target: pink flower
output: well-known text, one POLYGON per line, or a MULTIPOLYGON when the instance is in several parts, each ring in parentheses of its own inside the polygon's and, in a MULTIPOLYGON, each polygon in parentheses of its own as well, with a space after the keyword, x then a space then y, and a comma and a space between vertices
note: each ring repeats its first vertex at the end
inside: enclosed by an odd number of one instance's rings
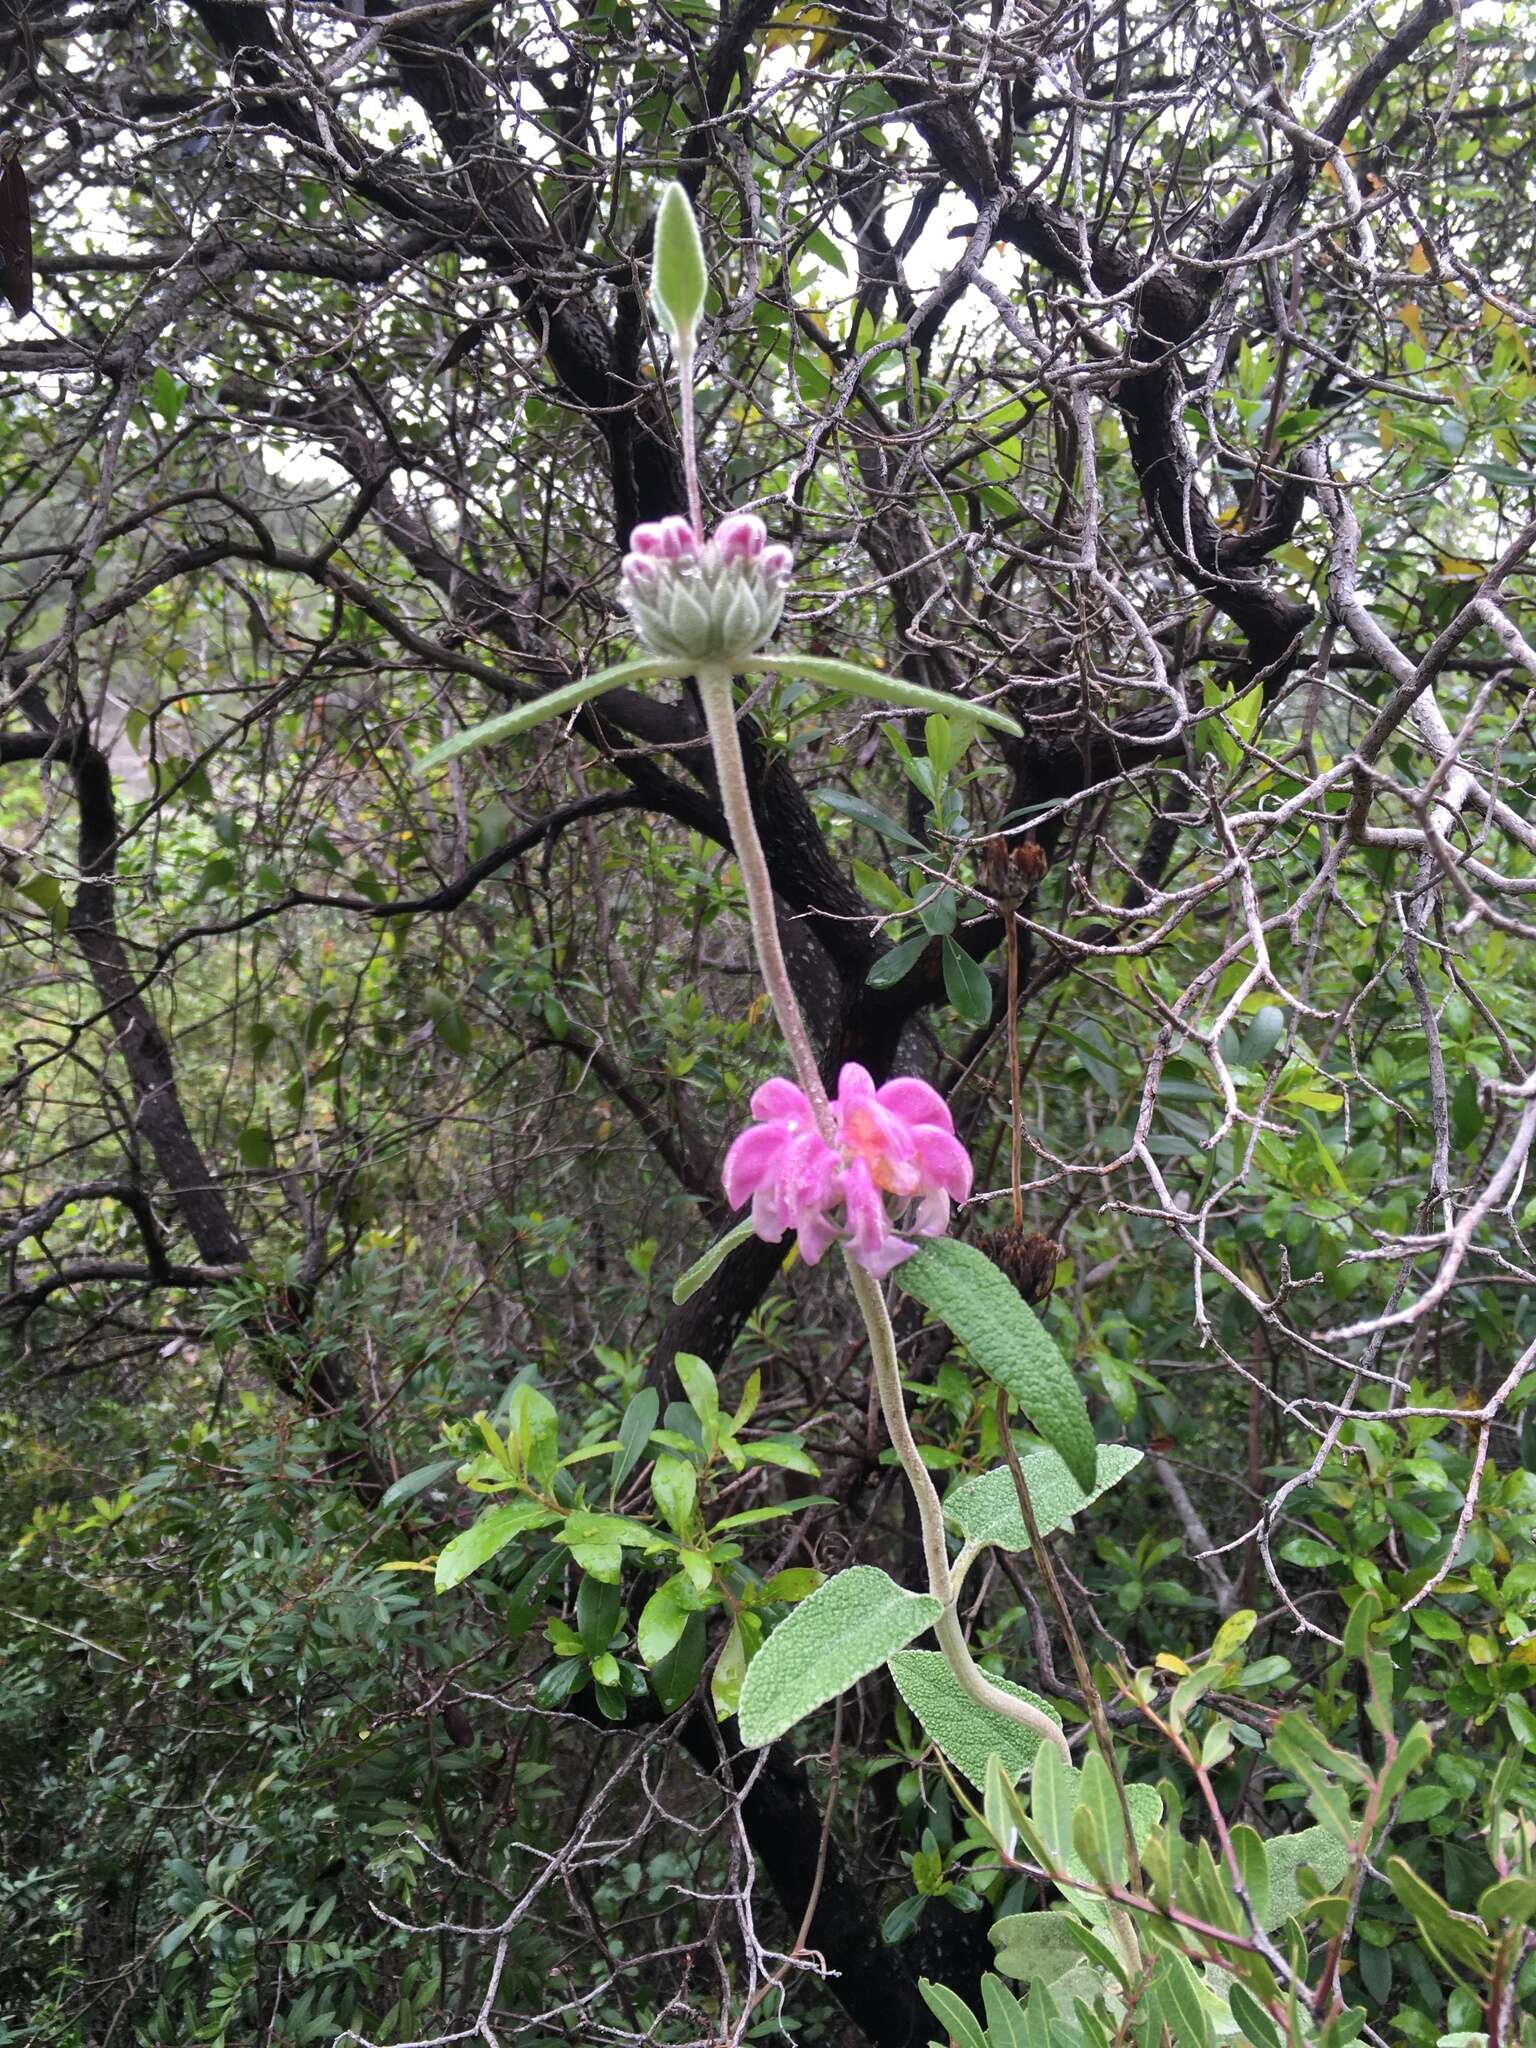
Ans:
POLYGON ((675 562, 691 558, 698 552, 698 541, 690 522, 682 517, 670 516, 660 521, 641 523, 632 529, 629 539, 629 551, 632 556, 675 562))
POLYGON ((775 1243, 793 1228, 806 1263, 815 1265, 833 1242, 843 1241, 855 1262, 880 1278, 918 1248, 897 1233, 894 1223, 915 1201, 915 1214, 902 1225, 918 1236, 941 1235, 948 1226, 951 1200, 965 1200, 972 1183, 972 1167, 943 1100, 927 1083, 912 1077, 897 1078, 877 1088, 862 1065, 845 1064, 831 1108, 837 1143, 822 1138, 803 1090, 783 1077, 767 1081, 752 1096, 753 1123, 731 1145, 723 1169, 724 1188, 733 1207, 751 1201, 754 1232, 775 1243))
POLYGON ((754 560, 762 555, 767 537, 764 523, 753 514, 731 514, 721 521, 711 537, 724 560, 754 560))

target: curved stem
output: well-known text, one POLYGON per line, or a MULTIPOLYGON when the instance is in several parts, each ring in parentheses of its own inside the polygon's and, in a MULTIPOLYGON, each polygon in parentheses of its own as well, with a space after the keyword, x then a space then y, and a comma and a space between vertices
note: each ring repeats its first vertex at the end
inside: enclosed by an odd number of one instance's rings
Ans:
POLYGON ((730 669, 700 666, 697 678, 724 811, 743 880, 758 963, 800 1085, 807 1097, 822 1137, 835 1145, 836 1134, 814 1051, 793 989, 779 937, 771 880, 755 823, 735 715, 730 669))
MULTIPOLYGON (((854 1261, 843 1250, 851 1288, 866 1327, 877 1389, 886 1428, 917 1504, 930 1595, 943 1605, 935 1633, 961 1689, 976 1702, 1053 1743, 1070 1763, 1070 1749, 1062 1729, 1050 1716, 996 1687, 974 1664, 959 1623, 940 1499, 911 1430, 902 1389, 894 1333, 883 1291, 874 1277, 854 1261)), ((800 1085, 808 1099, 822 1136, 835 1145, 837 1134, 808 1033, 795 996, 780 943, 771 880, 756 827, 735 715, 730 670, 702 665, 696 673, 724 811, 742 875, 757 958, 800 1085)))

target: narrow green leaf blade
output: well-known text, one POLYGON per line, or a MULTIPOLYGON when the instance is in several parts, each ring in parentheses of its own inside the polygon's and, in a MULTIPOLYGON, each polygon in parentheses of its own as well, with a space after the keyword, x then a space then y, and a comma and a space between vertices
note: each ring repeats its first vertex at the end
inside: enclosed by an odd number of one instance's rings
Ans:
POLYGON ((677 1278, 672 1289, 672 1301, 679 1306, 697 1293, 733 1251, 753 1235, 753 1222, 750 1215, 743 1218, 722 1236, 677 1278))
POLYGON ((1015 737, 1023 737, 1022 729, 1010 715, 994 708, 908 682, 902 678, 842 660, 777 650, 771 653, 756 653, 739 661, 743 672, 761 671, 791 676, 837 692, 869 698, 905 709, 978 720, 1015 737))
POLYGON ((1078 1486, 1091 1493, 1097 1478, 1096 1442, 1084 1397, 1067 1362, 1012 1283, 981 1251, 954 1238, 930 1239, 895 1270, 899 1284, 947 1325, 977 1365, 1017 1401, 1034 1427, 1058 1451, 1078 1486))
POLYGON ((918 1991, 956 2048, 989 2048, 983 2030, 963 2000, 948 1986, 920 1978, 918 1991))
POLYGON ((942 1610, 936 1598, 907 1591, 874 1566, 856 1566, 829 1579, 802 1602, 768 1638, 750 1666, 741 1692, 739 1733, 746 1747, 763 1747, 880 1666, 937 1620, 942 1610))
MULTIPOLYGON (((894 1653, 887 1661, 900 1694, 927 1734, 959 1772, 984 1792, 988 1756, 996 1755, 1015 1784, 1030 1769, 1042 1741, 1035 1732, 976 1703, 964 1692, 945 1658, 940 1652, 906 1649, 894 1653)), ((992 1677, 993 1684, 1060 1723, 1058 1711, 1045 1700, 1004 1678, 992 1677)))
POLYGON ((421 776, 466 752, 521 733, 545 721, 562 716, 610 690, 637 681, 662 679, 676 674, 676 664, 642 656, 576 680, 537 699, 482 722, 438 744, 416 763, 415 772, 421 776))
POLYGON ((946 993, 950 1003, 962 1021, 975 1030, 985 1026, 991 1017, 993 1005, 993 992, 984 970, 953 938, 945 936, 941 948, 942 967, 946 993))

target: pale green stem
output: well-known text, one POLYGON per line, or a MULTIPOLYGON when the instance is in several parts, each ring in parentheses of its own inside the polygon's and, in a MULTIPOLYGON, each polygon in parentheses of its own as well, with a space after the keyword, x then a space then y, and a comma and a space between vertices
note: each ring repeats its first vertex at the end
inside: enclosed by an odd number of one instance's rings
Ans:
POLYGON ((793 988, 780 941, 771 880, 756 828, 736 721, 730 669, 700 666, 697 676, 721 799, 742 876, 757 959, 800 1086, 807 1097, 820 1134, 831 1145, 836 1143, 836 1132, 814 1052, 793 988))
POLYGON ((690 520, 697 541, 702 544, 704 537, 701 495, 697 464, 694 377, 694 341, 691 333, 674 337, 674 354, 680 401, 680 432, 690 520))
MULTIPOLYGON (((956 1608, 940 1499, 913 1435, 905 1406, 893 1329, 881 1286, 844 1252, 853 1295, 864 1319, 885 1426, 917 1504, 930 1594, 944 1607, 936 1628, 939 1641, 958 1683, 974 1701, 1055 1744, 1070 1762, 1070 1750, 1060 1726, 1046 1714, 996 1687, 976 1666, 965 1643, 956 1608)), ((812 1046, 794 993, 780 942, 770 876, 757 832, 736 722, 731 671, 703 665, 696 673, 722 802, 742 876, 757 958, 797 1076, 824 1139, 835 1144, 836 1133, 812 1046)))

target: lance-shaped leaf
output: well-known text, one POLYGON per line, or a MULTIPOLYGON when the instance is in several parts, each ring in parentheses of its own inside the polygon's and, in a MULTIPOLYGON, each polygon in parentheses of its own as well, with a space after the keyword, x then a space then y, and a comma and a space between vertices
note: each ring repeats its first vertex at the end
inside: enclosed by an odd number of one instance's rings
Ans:
MULTIPOLYGON (((1020 1459, 1041 1537, 1050 1534, 1120 1481, 1142 1461, 1142 1452, 1130 1446, 1098 1445, 1095 1484, 1089 1493, 1080 1487, 1055 1449, 1043 1448, 1027 1452, 1020 1459)), ((943 1506, 944 1517, 968 1542, 987 1543, 1012 1552, 1029 1549, 1029 1535, 1023 1520, 1011 1471, 1004 1465, 958 1485, 946 1496, 943 1506)))
POLYGON ((829 1579, 802 1602, 768 1638, 748 1669, 740 1700, 740 1736, 746 1747, 758 1747, 770 1742, 883 1664, 937 1620, 942 1610, 939 1600, 907 1591, 874 1566, 856 1566, 829 1579))
POLYGON ((433 747, 416 765, 417 774, 425 773, 466 752, 521 733, 545 721, 562 716, 594 698, 632 682, 663 679, 677 674, 677 663, 644 656, 621 663, 582 678, 465 730, 433 747))
MULTIPOLYGON (((984 1791, 988 1756, 996 1755, 1016 1783, 1031 1766, 1042 1741, 1036 1732, 974 1701, 962 1688, 944 1656, 939 1652, 904 1649, 889 1656, 889 1668, 902 1696, 928 1736, 959 1771, 984 1791)), ((993 1685, 1059 1722, 1058 1711, 1043 1699, 1006 1679, 990 1674, 993 1685)))
POLYGON ((1060 1454, 1072 1478, 1090 1496, 1097 1484, 1097 1449, 1086 1404, 1070 1366, 1010 1280, 976 1248, 951 1238, 929 1240, 895 1270, 899 1284, 945 1323, 979 1367, 1016 1400, 1033 1426, 1060 1454))
POLYGON ((735 1224, 677 1278, 672 1288, 672 1298, 675 1304, 683 1304, 702 1288, 732 1251, 754 1234, 753 1218, 748 1215, 735 1224))
POLYGON ((845 694, 862 696, 905 709, 977 720, 1020 738, 1023 730, 1009 714, 989 706, 958 698, 861 665, 840 660, 805 655, 787 649, 770 653, 756 653, 740 659, 738 665, 744 673, 760 671, 790 676, 845 694))

